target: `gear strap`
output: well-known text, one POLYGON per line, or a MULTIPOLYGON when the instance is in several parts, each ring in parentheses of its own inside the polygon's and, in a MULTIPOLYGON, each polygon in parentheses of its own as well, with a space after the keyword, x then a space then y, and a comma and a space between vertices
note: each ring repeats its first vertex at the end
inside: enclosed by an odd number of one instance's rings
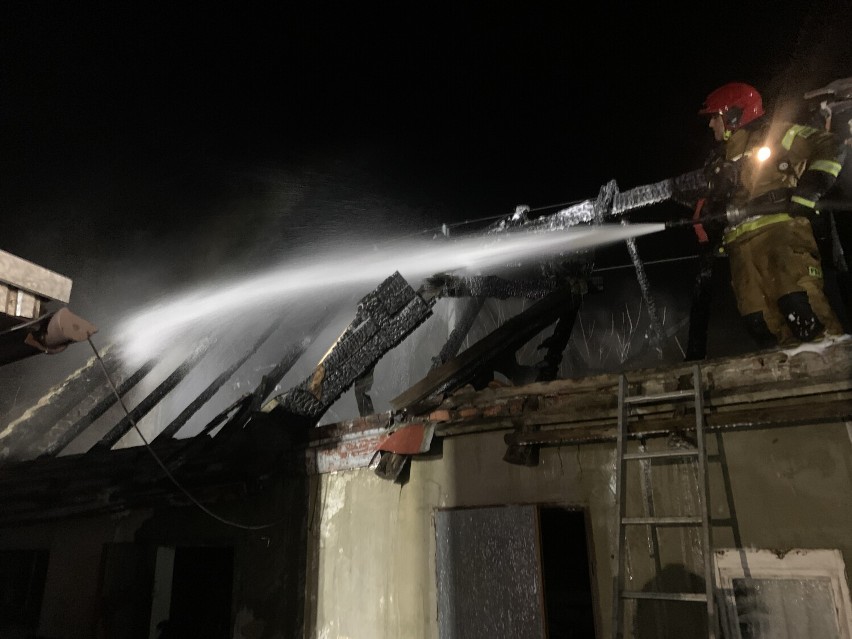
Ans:
POLYGON ((693 227, 699 242, 703 244, 709 242, 709 237, 700 219, 704 206, 706 202, 706 198, 702 198, 698 200, 693 217, 693 227))

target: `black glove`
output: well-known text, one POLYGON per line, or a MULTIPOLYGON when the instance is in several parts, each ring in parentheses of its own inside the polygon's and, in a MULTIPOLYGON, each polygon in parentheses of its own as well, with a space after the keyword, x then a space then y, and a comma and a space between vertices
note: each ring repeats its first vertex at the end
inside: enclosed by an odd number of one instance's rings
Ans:
POLYGON ((806 206, 795 201, 791 201, 788 207, 788 212, 793 217, 804 217, 811 221, 815 216, 816 212, 815 209, 806 206))

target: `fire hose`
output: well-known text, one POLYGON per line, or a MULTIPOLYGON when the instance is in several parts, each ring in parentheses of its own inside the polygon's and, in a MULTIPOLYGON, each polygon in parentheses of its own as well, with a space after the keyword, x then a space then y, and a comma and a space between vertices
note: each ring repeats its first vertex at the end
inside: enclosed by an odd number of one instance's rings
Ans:
MULTIPOLYGON (((735 226, 748 218, 785 212, 789 207, 789 202, 783 201, 756 205, 748 205, 740 207, 728 206, 723 213, 704 215, 697 219, 682 219, 666 221, 665 225, 667 229, 686 227, 715 221, 724 223, 728 226, 735 226)), ((852 211, 852 201, 818 201, 814 211, 821 212, 835 212, 852 211)))

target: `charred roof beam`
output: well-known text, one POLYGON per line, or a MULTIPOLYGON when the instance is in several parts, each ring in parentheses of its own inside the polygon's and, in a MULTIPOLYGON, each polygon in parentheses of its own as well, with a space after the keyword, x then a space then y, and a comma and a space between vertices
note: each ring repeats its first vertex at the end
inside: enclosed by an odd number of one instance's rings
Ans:
POLYGON ((297 386, 269 401, 262 410, 273 415, 284 424, 297 423, 309 426, 315 425, 333 403, 388 352, 400 343, 431 315, 435 298, 417 293, 399 273, 395 272, 361 300, 354 320, 344 331, 310 376, 297 386))

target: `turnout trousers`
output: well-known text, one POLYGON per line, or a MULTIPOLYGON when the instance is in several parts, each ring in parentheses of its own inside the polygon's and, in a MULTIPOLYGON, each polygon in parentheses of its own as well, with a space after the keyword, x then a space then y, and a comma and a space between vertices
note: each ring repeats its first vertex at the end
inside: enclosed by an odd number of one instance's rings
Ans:
POLYGON ((808 219, 789 218, 761 226, 736 237, 725 246, 729 257, 732 285, 740 315, 746 317, 761 313, 769 331, 781 345, 800 341, 791 328, 796 312, 806 315, 810 312, 821 322, 823 329, 815 338, 828 334, 840 335, 844 331, 824 292, 822 271, 817 246, 808 219), (798 310, 793 314, 784 301, 797 299, 798 310))

